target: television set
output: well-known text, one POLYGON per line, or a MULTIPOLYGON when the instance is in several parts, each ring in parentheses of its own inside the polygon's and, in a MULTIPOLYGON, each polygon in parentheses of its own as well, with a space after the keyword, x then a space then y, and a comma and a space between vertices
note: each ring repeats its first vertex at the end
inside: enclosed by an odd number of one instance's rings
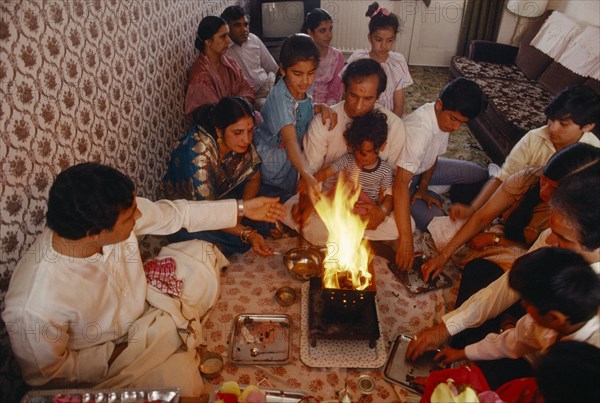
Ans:
POLYGON ((250 27, 252 32, 259 36, 269 48, 269 43, 280 43, 291 34, 301 32, 302 27, 306 14, 315 8, 320 7, 320 0, 250 0, 250 27))

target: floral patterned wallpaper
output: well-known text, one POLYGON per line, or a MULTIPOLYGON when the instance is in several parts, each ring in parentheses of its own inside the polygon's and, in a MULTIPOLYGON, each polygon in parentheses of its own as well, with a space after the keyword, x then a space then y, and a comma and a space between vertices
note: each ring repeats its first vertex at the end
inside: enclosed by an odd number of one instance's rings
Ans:
MULTIPOLYGON (((241 1, 222 0, 4 0, 0 4, 0 285, 0 311, 4 306, 4 298, 13 268, 45 225, 45 209, 49 188, 55 176, 66 167, 83 161, 96 161, 116 167, 132 177, 140 195, 154 198, 174 141, 188 126, 183 114, 184 93, 188 68, 196 56, 194 40, 198 23, 205 15, 219 15, 226 6, 241 1)), ((0 340, 6 339, 2 325, 0 327, 0 340)))

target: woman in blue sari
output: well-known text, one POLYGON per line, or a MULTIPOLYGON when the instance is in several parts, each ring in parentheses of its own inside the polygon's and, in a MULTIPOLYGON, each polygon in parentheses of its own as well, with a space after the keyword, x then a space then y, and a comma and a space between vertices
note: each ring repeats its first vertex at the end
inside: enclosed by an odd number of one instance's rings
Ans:
MULTIPOLYGON (((162 196, 171 200, 182 199, 192 200, 247 199, 255 197, 258 193, 261 181, 259 169, 261 161, 252 143, 255 120, 253 107, 242 97, 224 97, 216 104, 203 105, 195 110, 192 115, 196 124, 194 128, 178 140, 173 150, 166 174, 162 180, 160 188, 162 196)), ((200 239, 216 244, 226 256, 236 253, 242 253, 252 248, 257 253, 264 256, 271 255, 274 251, 265 245, 264 238, 255 228, 261 228, 251 221, 245 219, 234 227, 226 230, 190 233, 183 229, 169 239, 176 242, 192 239, 200 239)))

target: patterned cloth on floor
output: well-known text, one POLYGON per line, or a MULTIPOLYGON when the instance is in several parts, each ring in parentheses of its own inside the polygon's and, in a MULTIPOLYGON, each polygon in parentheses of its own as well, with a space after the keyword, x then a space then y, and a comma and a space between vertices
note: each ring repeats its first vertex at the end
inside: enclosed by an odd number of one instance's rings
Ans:
POLYGON ((164 293, 176 297, 181 297, 182 294, 181 289, 183 284, 183 280, 178 280, 175 275, 176 263, 173 258, 166 258, 162 259, 157 259, 144 263, 144 269, 148 283, 164 293))

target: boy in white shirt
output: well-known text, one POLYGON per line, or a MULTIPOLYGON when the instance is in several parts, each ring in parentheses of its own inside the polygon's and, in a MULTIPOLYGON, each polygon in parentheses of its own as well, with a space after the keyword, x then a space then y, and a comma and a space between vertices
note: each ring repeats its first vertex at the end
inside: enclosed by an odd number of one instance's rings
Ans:
POLYGON ((488 176, 488 169, 474 162, 442 158, 438 157, 446 152, 450 132, 457 131, 460 125, 478 116, 485 108, 486 104, 482 90, 474 81, 464 78, 459 78, 446 85, 435 102, 427 103, 403 118, 407 134, 407 140, 397 163, 397 170, 394 186, 394 209, 400 237, 396 258, 397 266, 407 268, 412 267, 412 262, 414 249, 410 225, 410 215, 414 220, 417 228, 425 232, 429 223, 435 216, 444 216, 440 196, 428 188, 432 185, 472 184, 485 180, 488 176))
POLYGON ((545 165, 551 156, 562 149, 577 142, 584 142, 600 148, 600 140, 591 132, 600 122, 600 95, 592 89, 582 85, 567 88, 557 95, 544 110, 548 120, 547 125, 533 130, 524 135, 511 150, 499 172, 490 179, 469 206, 458 203, 452 206, 450 210, 450 218, 455 219, 466 219, 482 206, 509 176, 527 167, 539 167, 545 165))
POLYGON ((516 260, 509 274, 509 284, 521 297, 527 314, 517 322, 516 327, 499 334, 490 333, 484 340, 468 345, 463 349, 445 348, 435 357, 445 365, 465 359, 479 361, 498 360, 502 358, 512 358, 501 363, 496 361, 481 363, 480 366, 492 388, 514 378, 524 375, 512 370, 513 365, 520 365, 515 360, 539 351, 544 351, 559 340, 571 340, 585 342, 600 347, 600 318, 597 313, 600 302, 600 279, 581 255, 565 249, 545 247, 528 254, 516 260))

